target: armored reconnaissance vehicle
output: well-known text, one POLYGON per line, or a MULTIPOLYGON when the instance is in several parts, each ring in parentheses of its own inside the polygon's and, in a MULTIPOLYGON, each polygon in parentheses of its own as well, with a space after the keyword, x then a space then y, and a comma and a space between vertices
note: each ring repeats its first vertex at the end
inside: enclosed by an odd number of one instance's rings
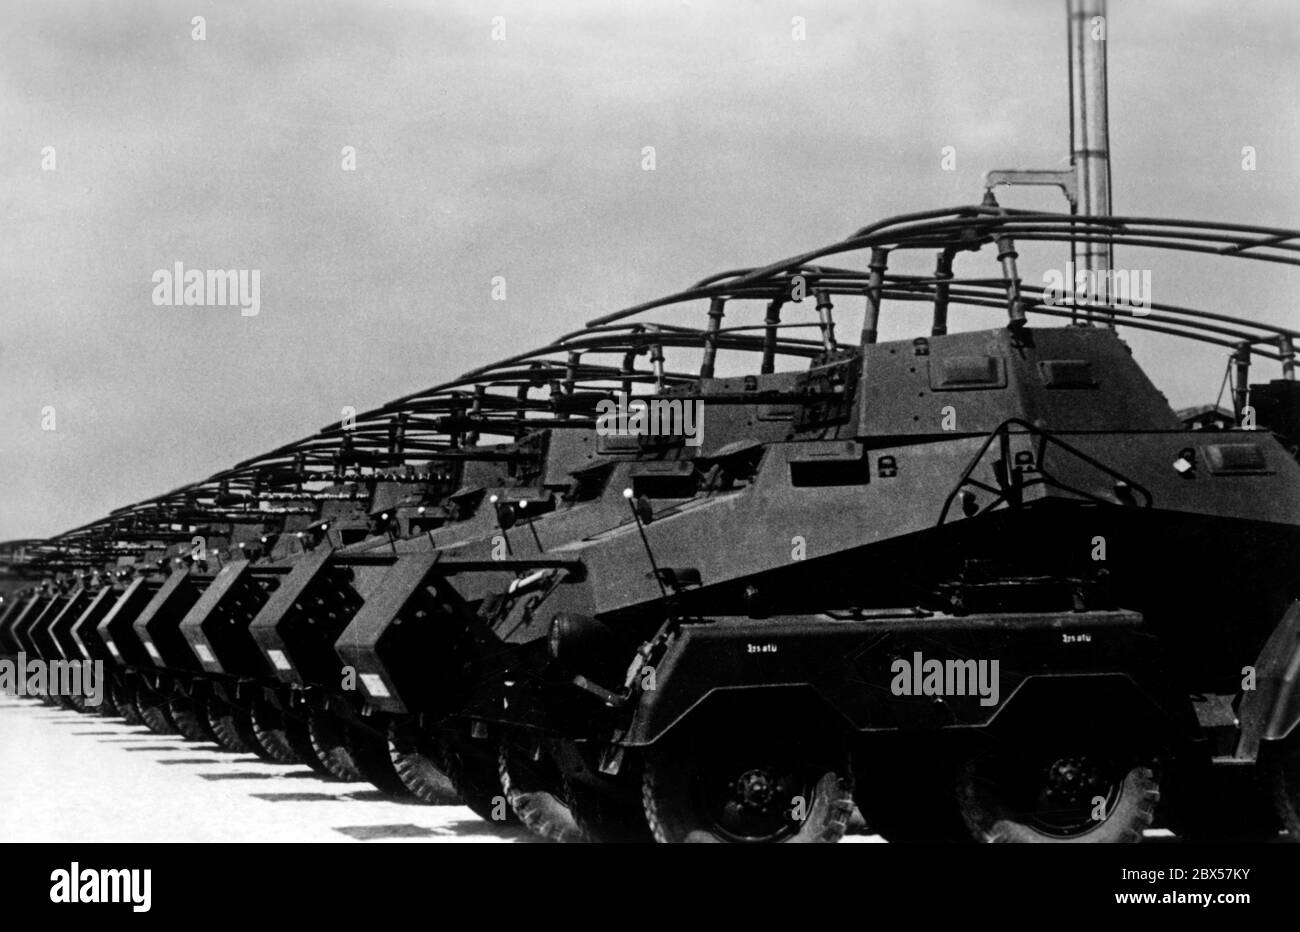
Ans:
MULTIPOLYGON (((873 827, 892 838, 945 837, 962 822, 981 839, 1133 840, 1151 821, 1162 794, 1188 831, 1217 822, 1202 796, 1215 765, 1262 772, 1293 832, 1296 794, 1297 537, 1300 523, 1292 330, 1173 305, 1069 307, 1025 286, 1016 267, 1016 243, 1108 241, 1295 265, 1291 231, 1150 220, 1012 211, 988 204, 883 221, 833 246, 761 269, 732 272, 475 374, 432 394, 462 401, 465 411, 412 427, 411 399, 361 419, 408 425, 392 456, 425 461, 426 486, 382 521, 388 533, 302 552, 279 570, 269 554, 221 570, 315 583, 330 571, 374 570, 362 589, 322 587, 312 604, 269 596, 240 615, 272 667, 321 687, 351 668, 361 689, 345 719, 382 716, 406 780, 443 778, 490 818, 494 798, 506 798, 529 825, 552 836, 834 840, 857 800, 873 827), (1115 327, 1178 336, 1228 349, 1238 429, 1210 431, 1181 423, 1132 358, 1115 327), (695 436, 625 429, 599 403, 624 397, 700 408, 695 436), (882 313, 893 307, 927 315, 926 336, 878 342, 882 313), (988 331, 948 332, 955 307, 1001 311, 1006 323, 988 331), (650 309, 705 303, 705 327, 642 320, 650 309), (840 343, 834 305, 850 299, 865 309, 858 339, 840 343), (999 275, 957 277, 953 260, 993 253, 999 275), (936 274, 891 273, 890 264, 919 253, 935 257, 936 274), (1251 359, 1281 362, 1281 379, 1251 385, 1251 359), (829 255, 866 251, 867 271, 823 264, 829 255), (816 340, 786 335, 811 325, 816 340)), ((134 579, 96 627, 111 644, 115 614, 146 635, 162 589, 194 583, 192 571, 134 579), (128 595, 157 589, 134 614, 128 595)), ((16 600, 5 616, 6 645, 45 650, 33 633, 75 595, 51 587, 16 600)), ((332 488, 338 476, 304 467, 286 481, 332 488)), ((121 662, 147 671, 147 650, 121 662)))
POLYGON ((857 811, 888 840, 1131 842, 1158 823, 1199 838, 1300 832, 1300 397, 1294 377, 1295 330, 1265 322, 1267 307, 1229 314, 1175 304, 1169 269, 1188 256, 1208 266, 1298 266, 1300 231, 1111 214, 1102 45, 1086 39, 1099 3, 1071 2, 1072 163, 1067 171, 991 171, 982 203, 882 219, 833 244, 759 268, 725 271, 679 293, 600 317, 549 344, 332 425, 314 435, 34 547, 27 569, 56 576, 0 614, 0 649, 112 655, 118 707, 156 727, 202 735, 437 803, 459 798, 486 819, 515 819, 552 840, 838 841, 857 811), (1218 373, 1207 373, 1205 407, 1175 413, 1120 333, 1226 350, 1231 411, 1211 397, 1218 373), (1002 184, 1050 184, 1066 191, 1070 213, 1006 209, 993 194, 1002 184), (67 569, 113 571, 114 556, 135 574, 75 582, 67 569), (1141 257, 1139 269, 1118 269, 1114 252, 1141 257), (184 560, 191 534, 208 538, 184 560))
MULTIPOLYGON (((335 644, 369 699, 463 781, 464 757, 477 756, 480 785, 493 747, 531 825, 570 838, 569 819, 596 838, 652 831, 659 839, 832 839, 842 832, 855 795, 873 827, 893 838, 944 837, 962 825, 985 840, 1136 840, 1165 795, 1174 823, 1188 832, 1222 826, 1204 797, 1212 765, 1259 764, 1294 830, 1296 697, 1300 500, 1292 330, 1172 305, 1070 307, 1024 285, 1016 267, 1017 243, 1093 241, 1296 264, 1290 230, 1002 210, 988 204, 886 220, 825 249, 757 270, 729 273, 669 299, 593 322, 583 340, 656 307, 707 301, 706 327, 647 322, 637 334, 653 357, 694 347, 698 366, 676 380, 664 370, 635 374, 645 401, 702 404, 703 437, 621 436, 609 424, 552 426, 538 476, 498 489, 496 530, 400 559, 335 644), (1228 349, 1239 429, 1214 432, 1183 425, 1134 360, 1116 326, 1220 345, 1228 349), (881 312, 890 305, 929 318, 923 337, 877 342, 881 312), (990 331, 948 332, 951 309, 1000 309, 1006 324, 990 331), (859 341, 839 343, 832 305, 849 296, 866 308, 859 341), (1000 275, 956 277, 954 258, 991 252, 1000 275), (918 252, 935 258, 936 274, 891 274, 888 266, 918 252), (1280 361, 1282 378, 1251 386, 1250 359, 1280 361), (828 257, 860 250, 870 257, 865 272, 819 264, 828 257), (758 357, 757 371, 719 374, 720 355, 758 357), (785 353, 810 359, 806 370, 781 372, 774 363, 785 353), (507 499, 547 502, 524 523, 507 499), (762 309, 762 322, 729 324, 748 305, 762 309), (781 331, 811 325, 820 339, 798 342, 781 331), (801 289, 812 320, 789 319, 801 289), (1030 326, 1057 317, 1070 326, 1030 326)), ((581 402, 561 387, 556 410, 581 402)))

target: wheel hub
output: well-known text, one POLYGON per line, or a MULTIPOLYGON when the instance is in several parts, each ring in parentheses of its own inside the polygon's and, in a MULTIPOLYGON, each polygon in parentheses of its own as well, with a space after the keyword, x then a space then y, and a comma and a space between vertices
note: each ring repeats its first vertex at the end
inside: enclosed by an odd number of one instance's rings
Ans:
POLYGON ((767 811, 771 809, 775 791, 775 785, 769 774, 761 770, 751 770, 744 774, 737 782, 736 788, 741 804, 748 808, 763 811, 767 811))
POLYGON ((1092 799, 1098 795, 1106 796, 1109 788, 1108 783, 1101 771, 1089 759, 1081 757, 1056 759, 1048 768, 1044 797, 1051 805, 1070 807, 1085 806, 1090 808, 1092 799))
POLYGON ((717 761, 719 781, 712 783, 716 794, 706 804, 715 825, 727 836, 742 841, 778 840, 796 829, 801 820, 794 818, 793 810, 802 791, 793 766, 779 766, 770 761, 732 761, 728 763, 717 761))
POLYGON ((1024 799, 1027 806, 1026 819, 1041 830, 1062 837, 1068 837, 1088 830, 1096 825, 1098 796, 1105 801, 1101 811, 1108 818, 1121 786, 1113 777, 1114 767, 1105 759, 1083 755, 1056 757, 1036 771, 1037 775, 1025 789, 1029 793, 1024 799))

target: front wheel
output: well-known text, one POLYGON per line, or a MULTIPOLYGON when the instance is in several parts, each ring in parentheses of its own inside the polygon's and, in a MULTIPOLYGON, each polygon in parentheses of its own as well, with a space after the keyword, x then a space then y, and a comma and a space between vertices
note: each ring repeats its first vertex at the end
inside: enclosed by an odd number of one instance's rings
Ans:
POLYGON ((432 805, 446 805, 459 804, 461 800, 452 782, 439 766, 435 744, 432 738, 422 733, 414 723, 396 717, 389 725, 388 748, 391 762, 397 775, 408 791, 421 802, 432 805))
POLYGON ((485 740, 479 740, 456 733, 442 733, 436 740, 436 765, 447 777, 464 803, 483 820, 498 824, 511 824, 517 822, 517 816, 509 806, 502 788, 498 768, 499 763, 497 746, 485 740))
POLYGON ((585 836, 564 798, 564 782, 561 773, 548 753, 532 754, 504 739, 500 745, 498 761, 499 778, 502 790, 511 809, 522 823, 535 835, 559 843, 573 843, 585 841, 585 836))
POLYGON ((803 843, 834 843, 842 839, 854 809, 852 769, 843 738, 819 730, 788 727, 746 729, 738 733, 721 726, 695 728, 650 749, 646 756, 642 787, 642 800, 647 822, 657 842, 803 843))

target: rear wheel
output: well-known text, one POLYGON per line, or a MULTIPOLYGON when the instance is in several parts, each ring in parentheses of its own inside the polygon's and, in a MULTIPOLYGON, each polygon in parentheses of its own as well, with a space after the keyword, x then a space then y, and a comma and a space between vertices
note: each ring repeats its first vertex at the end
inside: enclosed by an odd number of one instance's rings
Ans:
POLYGON ((629 781, 610 781, 602 786, 593 785, 566 774, 564 781, 565 800, 578 826, 588 841, 602 843, 646 843, 656 841, 648 826, 640 794, 640 779, 636 780, 629 786, 624 784, 629 781))
POLYGON ((1073 749, 1051 752, 1005 753, 989 752, 970 760, 958 788, 964 821, 977 840, 993 843, 1140 843, 1144 830, 1150 827, 1161 794, 1154 769, 1123 756, 1073 749))
POLYGON ((496 747, 493 743, 456 734, 438 735, 436 747, 438 767, 448 778, 465 804, 483 820, 499 824, 509 824, 517 821, 516 815, 510 808, 500 783, 496 747))
POLYGON ((207 720, 216 741, 224 749, 233 753, 254 754, 265 761, 271 759, 258 744, 252 728, 251 716, 244 710, 233 705, 216 699, 209 699, 206 708, 207 720))
POLYGON ((200 706, 194 701, 185 697, 175 696, 170 700, 169 709, 173 721, 177 729, 187 740, 209 742, 215 740, 204 715, 200 711, 200 706))
POLYGON ((371 732, 343 721, 326 711, 312 710, 309 719, 310 740, 317 756, 330 774, 346 782, 368 781, 380 790, 393 795, 408 795, 408 791, 397 774, 389 757, 386 740, 371 732))
POLYGON ((852 769, 843 740, 832 734, 781 723, 771 728, 750 726, 737 730, 718 723, 716 727, 696 727, 668 739, 647 752, 641 793, 646 819, 658 842, 802 843, 834 843, 843 836, 854 808, 852 769))
POLYGON ((283 764, 294 764, 305 763, 320 772, 326 772, 311 746, 306 726, 284 713, 266 700, 255 700, 251 710, 251 722, 255 740, 259 746, 273 761, 283 764))
POLYGON ((544 752, 536 757, 508 741, 502 741, 499 751, 498 768, 499 780, 507 802, 521 823, 537 836, 559 843, 573 843, 585 841, 585 837, 568 805, 564 800, 562 775, 549 754, 544 752))
POLYGON ((462 802, 453 784, 437 763, 437 750, 431 737, 421 734, 415 725, 401 719, 395 719, 390 725, 388 739, 389 756, 396 774, 410 793, 422 802, 433 805, 454 805, 462 802))
POLYGON ((159 735, 171 735, 177 733, 177 728, 170 715, 167 700, 157 693, 151 690, 142 688, 136 691, 136 705, 139 711, 142 723, 152 732, 159 735))

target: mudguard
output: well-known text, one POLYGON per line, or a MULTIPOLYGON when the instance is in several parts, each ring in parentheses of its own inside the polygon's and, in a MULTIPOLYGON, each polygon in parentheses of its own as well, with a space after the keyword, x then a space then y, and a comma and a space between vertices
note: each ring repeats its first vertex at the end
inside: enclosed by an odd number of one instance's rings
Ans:
POLYGON ((277 581, 292 570, 288 565, 260 566, 246 560, 238 560, 224 565, 179 623, 179 630, 205 672, 246 677, 263 677, 272 675, 272 665, 258 647, 249 631, 249 625, 268 599, 277 581))
POLYGON ((176 572, 167 577, 152 599, 131 625, 151 661, 145 667, 191 671, 201 671, 200 662, 181 633, 179 626, 182 619, 193 606, 210 582, 212 577, 195 575, 187 572, 176 572))
POLYGON ((19 607, 7 614, 4 620, 4 627, 0 629, 0 652, 7 656, 13 656, 25 649, 18 635, 20 631, 33 619, 38 616, 49 598, 48 594, 39 591, 34 593, 19 607))
POLYGON ((1295 732, 1300 725, 1300 602, 1295 602, 1287 610, 1262 649, 1255 663, 1255 690, 1245 690, 1239 712, 1241 732, 1236 757, 1253 760, 1259 753, 1261 742, 1281 741, 1295 732))
POLYGON ((161 586, 161 582, 141 576, 131 581, 121 597, 101 620, 96 627, 97 634, 117 662, 127 667, 145 667, 153 665, 150 657, 134 630, 133 623, 150 603, 161 586))
POLYGON ((643 746, 655 743, 709 700, 727 692, 742 702, 802 693, 813 696, 857 732, 977 729, 1020 716, 1111 714, 1115 709, 1178 742, 1195 740, 1199 733, 1191 704, 1167 672, 1158 640, 1144 629, 1141 615, 1126 611, 973 614, 958 616, 911 612, 839 617, 827 615, 728 620, 684 625, 654 670, 653 688, 644 688, 621 745, 643 746), (934 688, 934 660, 942 673, 938 693, 934 688))

